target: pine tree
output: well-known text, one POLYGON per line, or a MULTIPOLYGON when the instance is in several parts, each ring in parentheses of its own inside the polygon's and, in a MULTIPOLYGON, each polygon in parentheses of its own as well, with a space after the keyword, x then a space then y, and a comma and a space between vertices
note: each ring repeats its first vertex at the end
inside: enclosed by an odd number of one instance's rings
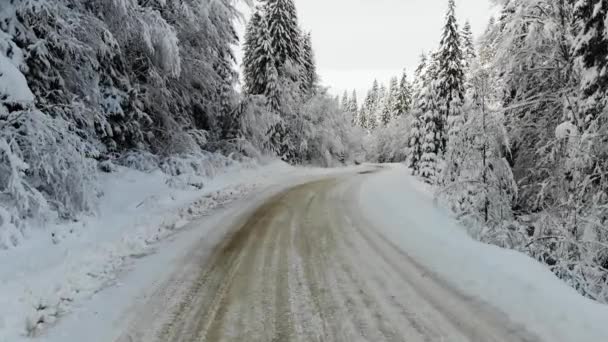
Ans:
POLYGON ((348 96, 348 92, 345 90, 342 97, 341 104, 341 109, 346 112, 349 112, 350 108, 349 109, 350 103, 348 96))
POLYGON ((371 117, 368 123, 369 129, 373 130, 377 128, 381 123, 381 118, 383 114, 385 108, 387 93, 387 88, 383 83, 378 90, 377 96, 375 100, 373 109, 371 112, 371 117))
POLYGON ((367 124, 367 116, 366 112, 365 103, 357 112, 355 119, 355 125, 360 127, 362 128, 366 128, 367 124))
POLYGON ((293 66, 299 67, 302 60, 302 36, 298 24, 297 12, 293 0, 266 0, 266 6, 265 11, 271 39, 271 44, 275 59, 275 66, 281 78, 285 72, 284 68, 288 62, 293 66))
POLYGON ((385 97, 384 102, 381 109, 382 109, 379 119, 380 124, 383 126, 387 126, 397 115, 395 114, 396 104, 398 100, 398 94, 399 90, 398 85, 398 81, 396 77, 390 79, 390 81, 387 95, 385 97))
POLYGON ((429 58, 422 53, 419 65, 416 70, 415 92, 414 103, 414 127, 417 127, 417 131, 413 131, 413 136, 409 143, 410 153, 410 166, 415 174, 422 176, 427 183, 434 183, 438 176, 438 167, 439 159, 442 153, 441 146, 443 139, 443 133, 440 128, 443 122, 439 109, 439 101, 437 83, 434 76, 437 68, 437 62, 435 58, 429 58))
POLYGON ((414 82, 412 86, 413 90, 413 99, 412 97, 414 107, 417 107, 415 102, 419 97, 419 93, 424 89, 424 85, 426 81, 426 76, 429 62, 427 55, 423 52, 420 56, 420 61, 415 71, 415 75, 414 82))
POLYGON ((359 105, 358 107, 358 105, 357 94, 355 90, 353 90, 350 99, 348 106, 348 112, 353 113, 351 114, 356 115, 358 112, 359 105))
POLYGON ((271 44, 266 18, 262 16, 260 12, 256 11, 252 17, 248 25, 245 39, 243 63, 244 67, 245 88, 248 93, 252 95, 265 95, 268 102, 269 107, 278 113, 280 109, 279 75, 274 62, 274 55, 271 44))
POLYGON ((415 115, 411 126, 410 139, 408 144, 409 150, 409 166, 411 169, 413 175, 420 175, 420 163, 422 156, 422 149, 424 133, 420 116, 415 115))
MULTIPOLYGON (((440 100, 439 106, 442 122, 438 129, 442 132, 449 131, 449 136, 453 136, 458 134, 464 122, 464 117, 462 111, 465 91, 464 86, 465 82, 464 78, 463 55, 461 47, 461 40, 455 13, 455 4, 454 0, 449 0, 449 4, 448 11, 446 15, 446 22, 437 57, 438 59, 438 80, 437 89, 440 100)), ((441 150, 445 153, 447 146, 447 136, 445 136, 441 144, 441 150)))
POLYGON ((427 83, 425 91, 422 95, 425 99, 425 109, 420 119, 423 126, 422 143, 421 150, 422 154, 420 158, 419 169, 420 175, 428 184, 435 184, 439 175, 439 162, 442 151, 441 148, 443 137, 443 133, 441 130, 442 119, 438 101, 440 100, 438 91, 437 82, 432 80, 427 83))
POLYGON ((265 79, 265 65, 269 63, 273 63, 271 59, 272 55, 271 51, 264 51, 265 46, 261 45, 264 41, 263 39, 266 34, 263 32, 262 23, 263 19, 262 14, 259 10, 256 10, 249 21, 246 29, 243 47, 243 65, 244 87, 245 91, 249 94, 256 95, 264 93, 265 79))
POLYGON ((467 70, 471 65, 471 64, 476 57, 476 50, 472 31, 471 26, 469 20, 465 24, 461 33, 463 53, 464 59, 464 66, 467 70))
POLYGON ((316 68, 316 64, 312 47, 312 40, 311 35, 312 34, 308 33, 303 36, 302 41, 301 76, 301 84, 300 86, 303 94, 308 95, 314 95, 317 82, 318 78, 316 68))
POLYGON ((406 71, 404 70, 395 95, 397 97, 393 103, 393 110, 392 110, 394 118, 400 117, 405 115, 411 111, 412 104, 413 100, 412 85, 409 83, 406 71))
POLYGON ((425 125, 423 121, 423 116, 427 109, 427 96, 426 96, 428 80, 427 74, 428 70, 428 59, 425 53, 420 54, 420 61, 415 72, 415 78, 413 88, 413 113, 414 119, 412 131, 412 138, 409 142, 410 155, 409 158, 409 165, 414 175, 419 175, 420 171, 420 163, 423 151, 422 149, 423 139, 425 135, 425 125))
POLYGON ((374 80, 372 87, 368 92, 363 105, 361 109, 358 121, 360 126, 367 129, 371 129, 375 128, 376 124, 376 118, 374 117, 377 106, 377 102, 379 97, 380 90, 378 81, 374 80))
POLYGON ((280 113, 281 109, 281 96, 279 75, 277 70, 272 63, 268 63, 263 77, 264 83, 265 81, 263 94, 267 101, 268 106, 276 113, 280 113))
POLYGON ((586 116, 584 120, 585 129, 595 120, 597 113, 608 106, 607 94, 608 88, 608 0, 582 0, 577 3, 575 10, 575 16, 577 20, 580 31, 575 46, 575 53, 579 58, 582 65, 585 70, 585 79, 581 86, 583 93, 586 116))

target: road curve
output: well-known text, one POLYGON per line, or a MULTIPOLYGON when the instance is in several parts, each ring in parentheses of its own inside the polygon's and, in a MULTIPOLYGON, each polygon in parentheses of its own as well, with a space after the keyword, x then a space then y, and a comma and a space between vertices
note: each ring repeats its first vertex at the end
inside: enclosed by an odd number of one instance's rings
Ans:
POLYGON ((201 266, 193 284, 174 310, 170 318, 157 333, 158 342, 231 341, 342 341, 346 342, 361 341, 447 341, 512 342, 537 340, 509 321, 506 316, 484 304, 461 294, 436 276, 428 272, 377 230, 363 216, 357 202, 359 184, 368 174, 363 173, 316 181, 295 187, 273 197, 234 227, 201 266))

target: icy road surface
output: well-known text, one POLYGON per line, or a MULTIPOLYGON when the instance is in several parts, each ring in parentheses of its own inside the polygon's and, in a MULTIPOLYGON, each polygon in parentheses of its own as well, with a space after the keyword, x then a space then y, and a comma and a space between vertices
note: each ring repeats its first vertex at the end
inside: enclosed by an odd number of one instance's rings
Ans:
MULTIPOLYGON (((274 196, 250 213, 238 219, 231 230, 212 252, 199 261, 197 269, 185 264, 183 273, 188 273, 193 283, 172 308, 173 313, 154 333, 156 340, 164 342, 221 341, 425 341, 442 342, 474 341, 493 342, 538 341, 535 337, 509 321, 506 315, 474 299, 466 297, 435 275, 427 271, 364 218, 357 200, 360 185, 369 172, 323 179, 297 186, 274 196)), ((163 309, 162 297, 173 296, 170 286, 153 295, 159 307, 144 308, 141 319, 119 342, 150 341, 149 333, 155 312, 163 309)))

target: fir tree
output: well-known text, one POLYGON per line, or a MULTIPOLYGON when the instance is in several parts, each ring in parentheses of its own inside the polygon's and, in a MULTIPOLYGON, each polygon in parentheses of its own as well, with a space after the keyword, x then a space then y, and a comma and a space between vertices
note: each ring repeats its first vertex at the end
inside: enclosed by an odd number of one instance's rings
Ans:
POLYGON ((398 100, 398 96, 399 88, 398 79, 395 77, 390 79, 390 81, 387 95, 385 97, 379 121, 382 126, 387 126, 394 118, 399 116, 395 114, 396 104, 398 100))
POLYGON ((387 88, 383 83, 379 88, 377 94, 371 114, 370 120, 368 122, 368 128, 372 130, 376 129, 381 123, 381 118, 385 108, 387 93, 387 88))
POLYGON ((312 47, 312 41, 311 34, 307 33, 302 39, 301 74, 301 89, 303 94, 308 95, 314 95, 318 77, 316 70, 316 63, 314 57, 314 53, 312 47))
POLYGON ((350 103, 348 96, 348 92, 345 90, 342 97, 341 104, 341 109, 346 112, 349 112, 350 108, 349 109, 350 103))
POLYGON ((358 126, 362 128, 366 128, 367 124, 367 119, 366 108, 365 103, 357 112, 356 116, 355 121, 356 126, 358 126))
POLYGON ((410 139, 408 143, 409 151, 409 166, 411 169, 413 175, 420 175, 420 163, 422 156, 422 149, 424 133, 420 116, 414 115, 413 121, 411 126, 410 139))
POLYGON ((578 56, 587 76, 581 86, 582 89, 586 114, 584 126, 588 127, 593 122, 597 115, 597 112, 605 108, 608 104, 607 96, 608 88, 608 0, 582 0, 577 3, 575 10, 575 16, 577 20, 580 32, 576 41, 575 50, 575 54, 578 56))
POLYGON ((264 20, 260 11, 256 10, 249 21, 246 29, 243 47, 243 65, 244 87, 245 91, 249 94, 256 95, 264 93, 265 79, 265 64, 272 63, 272 55, 271 51, 264 51, 265 46, 261 45, 264 41, 263 39, 265 35, 262 28, 262 21, 264 20))
POLYGON ((349 101, 348 108, 348 112, 353 113, 351 114, 356 115, 358 112, 359 105, 358 107, 358 105, 357 94, 355 90, 353 90, 349 101))
POLYGON ((414 100, 414 127, 418 127, 409 143, 410 153, 410 166, 415 174, 422 176, 427 183, 434 183, 438 175, 438 165, 439 159, 442 153, 441 146, 443 139, 443 133, 441 129, 443 121, 439 109, 439 100, 438 95, 437 82, 433 76, 437 67, 437 63, 436 59, 428 59, 425 54, 421 54, 421 59, 416 71, 416 94, 414 100))
MULTIPOLYGON (((442 122, 438 128, 441 132, 445 132, 447 127, 450 136, 457 135, 464 122, 464 117, 462 111, 462 107, 464 99, 464 75, 463 58, 460 35, 455 14, 455 4, 454 0, 449 0, 449 4, 448 11, 446 15, 446 22, 437 57, 438 61, 438 80, 437 89, 440 101, 439 106, 442 122)), ((445 153, 447 145, 447 137, 445 134, 441 146, 441 150, 445 153)))
POLYGON ((244 67, 245 89, 250 95, 262 95, 266 96, 269 107, 278 113, 280 109, 280 102, 279 79, 278 72, 275 66, 272 47, 266 19, 262 16, 260 12, 256 10, 247 28, 245 39, 243 63, 244 67))
POLYGON ((476 57, 476 52, 474 40, 472 31, 471 26, 469 20, 465 24, 461 33, 463 53, 464 59, 464 66, 468 69, 473 61, 476 57))
POLYGON ((263 77, 264 83, 265 81, 263 95, 266 97, 268 106, 276 113, 280 113, 281 109, 281 96, 279 75, 277 70, 272 63, 268 63, 263 77))
POLYGON ((420 56, 420 61, 415 71, 415 76, 413 86, 412 85, 413 91, 413 101, 414 101, 413 105, 416 106, 415 100, 419 98, 420 92, 424 89, 424 85, 426 82, 426 77, 428 66, 428 59, 427 55, 423 52, 420 56))
POLYGON ((406 71, 404 70, 402 76, 395 94, 396 98, 393 104, 393 110, 392 110, 394 118, 402 116, 410 112, 412 106, 413 96, 412 91, 412 87, 408 80, 406 71))
POLYGON ((408 146, 410 150, 410 163, 409 165, 414 175, 419 175, 421 158, 423 150, 422 149, 423 139, 425 135, 425 126, 423 121, 423 115, 427 109, 427 95, 426 97, 428 78, 427 79, 428 63, 428 59, 425 53, 421 53, 420 60, 415 72, 415 79, 413 87, 414 92, 413 97, 413 113, 414 119, 412 131, 412 139, 410 139, 408 146), (416 138, 413 136, 419 136, 416 138))
POLYGON ((443 137, 443 133, 441 130, 442 119, 438 101, 440 100, 436 81, 429 81, 426 86, 422 95, 425 99, 424 111, 420 120, 423 127, 421 152, 419 173, 421 177, 429 184, 435 184, 439 173, 439 162, 442 151, 441 148, 443 137))
POLYGON ((293 66, 300 66, 302 59, 302 36, 298 24, 297 12, 293 0, 266 0, 266 6, 265 11, 271 39, 271 44, 275 59, 275 66, 281 76, 284 76, 286 63, 290 63, 293 66))
POLYGON ((360 126, 364 128, 371 129, 375 128, 376 122, 376 118, 374 117, 377 106, 380 90, 378 81, 375 79, 371 89, 369 90, 360 113, 358 121, 360 126))

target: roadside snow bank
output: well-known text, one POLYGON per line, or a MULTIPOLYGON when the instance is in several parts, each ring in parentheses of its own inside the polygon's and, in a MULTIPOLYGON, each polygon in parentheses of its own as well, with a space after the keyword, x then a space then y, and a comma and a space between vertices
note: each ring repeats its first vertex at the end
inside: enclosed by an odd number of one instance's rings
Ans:
POLYGON ((392 169, 373 175, 362 186, 360 196, 361 205, 367 216, 389 237, 405 251, 424 266, 463 291, 464 294, 476 297, 502 310, 515 322, 523 325, 547 342, 586 342, 608 341, 608 308, 583 297, 556 277, 543 265, 521 253, 483 244, 474 240, 443 210, 436 207, 431 196, 408 171, 405 167, 395 165, 392 169))
POLYGON ((123 167, 115 167, 115 172, 101 175, 100 187, 104 193, 96 217, 83 217, 81 221, 51 226, 43 230, 31 230, 32 234, 17 248, 0 251, 0 342, 14 342, 29 336, 36 336, 83 301, 115 282, 119 274, 130 260, 140 258, 153 252, 156 243, 171 235, 192 220, 205 215, 215 208, 242 197, 260 185, 273 181, 281 175, 292 172, 293 168, 281 162, 274 162, 265 166, 244 166, 238 163, 216 175, 195 179, 205 184, 198 188, 194 186, 175 186, 175 180, 190 184, 190 180, 183 181, 180 177, 174 177, 160 171, 143 172, 123 167))

